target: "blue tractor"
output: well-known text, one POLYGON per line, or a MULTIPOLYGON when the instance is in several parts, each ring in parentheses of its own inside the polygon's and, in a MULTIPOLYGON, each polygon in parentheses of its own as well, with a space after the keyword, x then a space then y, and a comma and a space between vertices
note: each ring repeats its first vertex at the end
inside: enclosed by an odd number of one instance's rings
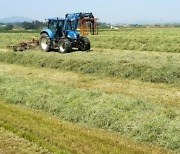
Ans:
POLYGON ((92 13, 74 13, 72 14, 66 14, 64 19, 58 18, 52 18, 48 19, 48 24, 47 29, 41 31, 40 41, 39 41, 41 49, 44 51, 49 51, 53 49, 57 49, 61 53, 67 53, 72 51, 72 48, 76 48, 81 51, 89 51, 91 47, 91 46, 90 42, 88 38, 83 35, 87 34, 87 30, 89 27, 91 34, 97 34, 97 23, 92 13), (82 35, 81 36, 79 32, 76 31, 79 27, 82 35))

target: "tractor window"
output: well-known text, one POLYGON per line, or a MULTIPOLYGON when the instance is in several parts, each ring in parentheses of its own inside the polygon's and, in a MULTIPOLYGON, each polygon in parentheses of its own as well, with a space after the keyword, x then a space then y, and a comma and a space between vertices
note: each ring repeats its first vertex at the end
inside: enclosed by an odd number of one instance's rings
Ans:
POLYGON ((67 23, 67 30, 72 30, 71 22, 69 20, 67 23))
POLYGON ((62 19, 60 22, 59 20, 59 25, 58 26, 62 28, 64 27, 64 21, 62 19))
POLYGON ((62 37, 63 35, 64 21, 65 20, 59 20, 57 26, 57 31, 56 36, 58 37, 62 37))
POLYGON ((48 26, 49 29, 54 33, 56 33, 57 27, 57 21, 51 20, 50 19, 48 26))
POLYGON ((77 29, 78 21, 79 20, 74 20, 72 21, 68 21, 67 24, 67 30, 71 30, 75 31, 77 29))

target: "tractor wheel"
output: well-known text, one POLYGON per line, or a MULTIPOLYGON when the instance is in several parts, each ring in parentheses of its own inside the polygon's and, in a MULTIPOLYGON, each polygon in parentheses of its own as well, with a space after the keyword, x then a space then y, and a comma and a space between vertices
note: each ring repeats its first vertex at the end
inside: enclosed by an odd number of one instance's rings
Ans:
POLYGON ((42 33, 44 34, 41 34, 40 39, 40 46, 41 50, 45 51, 49 51, 50 50, 50 46, 51 42, 50 44, 51 41, 49 37, 46 33, 42 33))
POLYGON ((91 47, 89 39, 85 37, 80 37, 79 41, 79 45, 78 49, 81 51, 89 51, 91 47))
POLYGON ((71 52, 72 48, 71 42, 67 39, 60 39, 59 43, 58 44, 58 51, 61 53, 66 53, 71 52))

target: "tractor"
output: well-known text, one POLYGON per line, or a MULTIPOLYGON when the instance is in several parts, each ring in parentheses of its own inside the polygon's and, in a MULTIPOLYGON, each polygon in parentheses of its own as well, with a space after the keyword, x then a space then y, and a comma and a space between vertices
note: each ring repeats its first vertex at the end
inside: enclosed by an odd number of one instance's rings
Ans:
POLYGON ((90 32, 92 35, 96 35, 98 33, 97 30, 97 18, 94 18, 93 14, 91 13, 79 13, 66 14, 64 18, 49 18, 48 21, 47 29, 41 31, 40 38, 39 42, 41 50, 46 51, 48 51, 56 49, 61 53, 67 53, 72 51, 72 48, 76 48, 81 51, 89 51, 91 47, 91 45, 89 39, 84 35, 86 35, 90 32), (78 31, 76 30, 80 30, 80 34, 78 31))

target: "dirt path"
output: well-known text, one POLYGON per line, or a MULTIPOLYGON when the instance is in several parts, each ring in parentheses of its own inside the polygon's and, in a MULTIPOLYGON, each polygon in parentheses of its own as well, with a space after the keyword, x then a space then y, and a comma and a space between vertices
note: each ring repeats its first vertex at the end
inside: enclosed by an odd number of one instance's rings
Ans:
POLYGON ((5 64, 1 63, 0 66, 0 73, 4 73, 32 80, 47 80, 48 82, 52 82, 56 84, 58 83, 62 83, 69 86, 77 88, 89 89, 93 89, 101 91, 112 94, 121 94, 134 98, 151 102, 160 103, 170 106, 175 107, 180 107, 180 89, 178 88, 172 87, 169 85, 162 84, 158 84, 143 82, 135 80, 116 79, 114 78, 104 78, 92 75, 84 75, 71 72, 67 72, 59 71, 51 69, 44 68, 22 67, 24 66, 5 64))

